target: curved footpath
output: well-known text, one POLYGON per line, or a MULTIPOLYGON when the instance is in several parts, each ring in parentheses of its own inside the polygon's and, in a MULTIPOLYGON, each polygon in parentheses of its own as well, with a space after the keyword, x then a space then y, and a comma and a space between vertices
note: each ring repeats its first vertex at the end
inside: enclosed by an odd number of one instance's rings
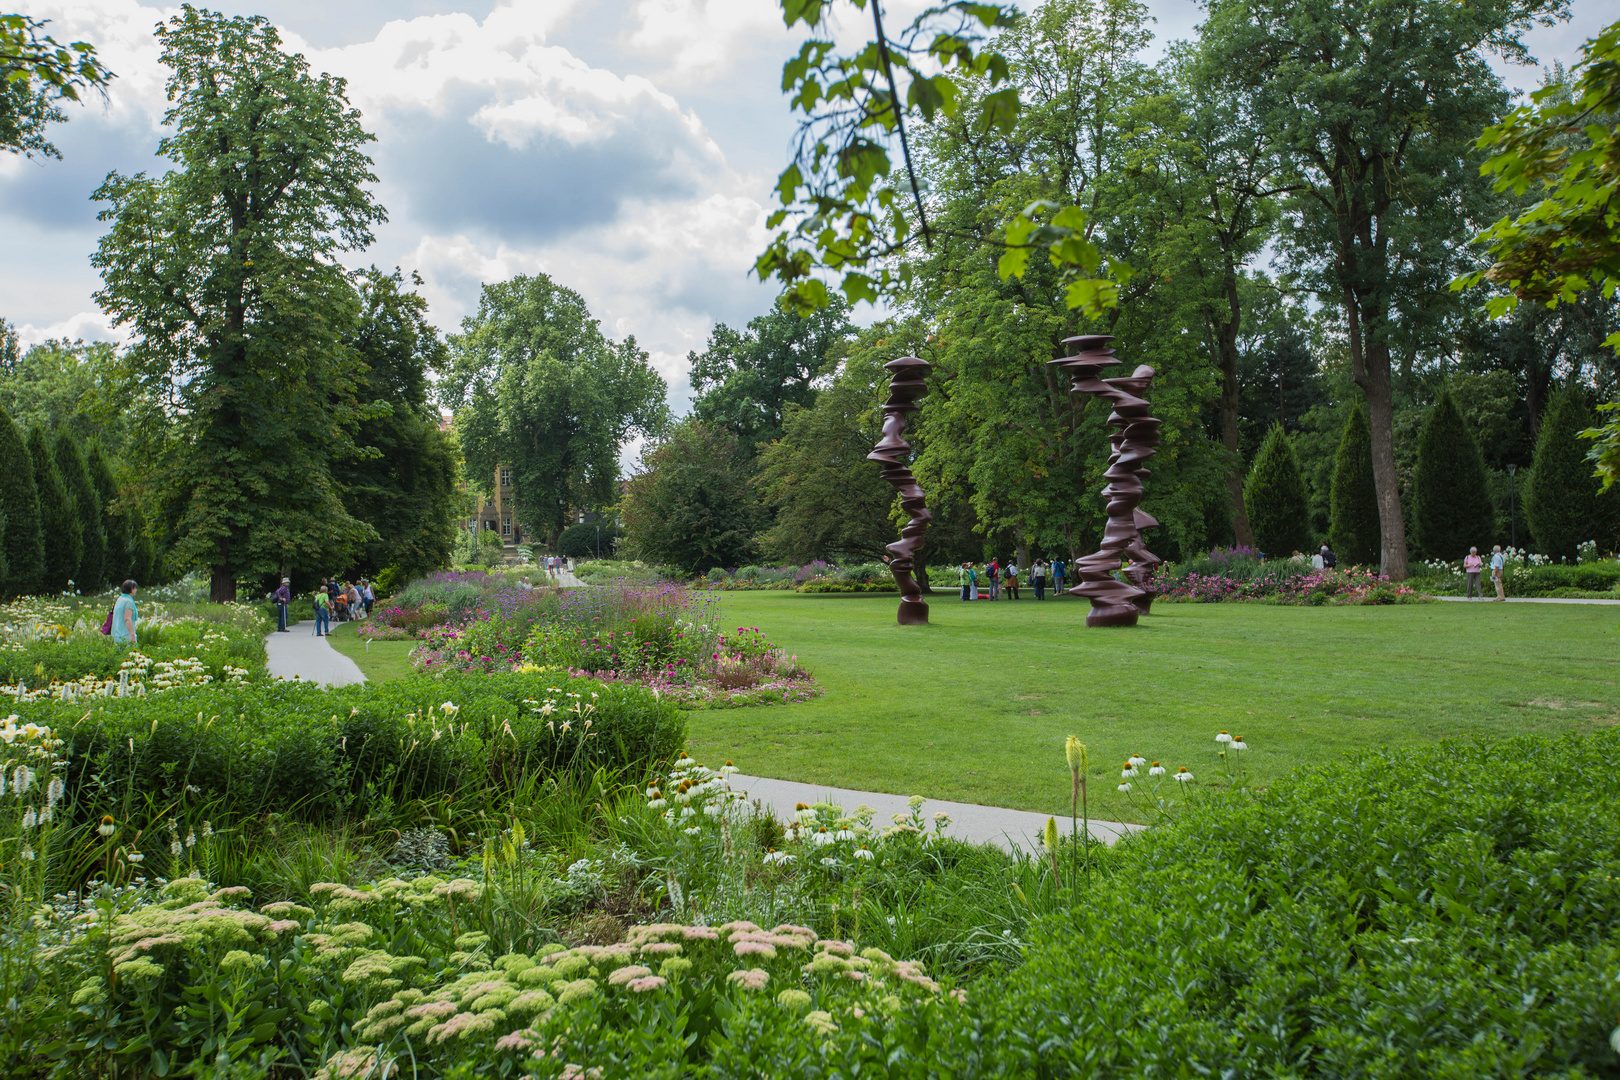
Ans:
POLYGON ((271 632, 266 637, 267 670, 272 675, 287 679, 297 678, 324 686, 339 686, 365 682, 366 678, 354 661, 332 649, 325 638, 314 636, 314 620, 306 620, 290 626, 288 633, 271 632))
MULTIPOLYGON (((873 807, 875 824, 885 825, 896 815, 910 815, 908 796, 846 789, 738 774, 731 777, 731 785, 784 821, 792 818, 798 803, 831 802, 851 811, 862 805, 873 807)), ((926 819, 941 811, 951 819, 947 834, 970 843, 992 843, 1005 849, 1019 848, 1038 855, 1048 815, 1025 811, 930 799, 921 808, 926 819)), ((298 623, 286 634, 271 632, 266 639, 268 672, 287 679, 295 677, 325 686, 347 685, 367 681, 355 662, 331 648, 325 638, 315 637, 313 620, 298 623)), ((1090 824, 1090 836, 1109 844, 1143 826, 1094 820, 1090 824)), ((1063 819, 1059 829, 1066 835, 1070 824, 1063 819)))

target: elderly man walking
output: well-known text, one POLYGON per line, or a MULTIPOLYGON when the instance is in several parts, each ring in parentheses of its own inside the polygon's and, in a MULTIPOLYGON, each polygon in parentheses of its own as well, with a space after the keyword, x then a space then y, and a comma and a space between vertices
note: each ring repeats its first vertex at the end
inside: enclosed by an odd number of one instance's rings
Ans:
POLYGON ((274 599, 277 607, 278 623, 277 632, 288 632, 288 613, 290 601, 290 579, 284 577, 274 594, 274 599))
POLYGON ((1495 601, 1505 601, 1504 579, 1505 575, 1505 556, 1500 545, 1494 545, 1490 563, 1491 577, 1496 593, 1495 601))

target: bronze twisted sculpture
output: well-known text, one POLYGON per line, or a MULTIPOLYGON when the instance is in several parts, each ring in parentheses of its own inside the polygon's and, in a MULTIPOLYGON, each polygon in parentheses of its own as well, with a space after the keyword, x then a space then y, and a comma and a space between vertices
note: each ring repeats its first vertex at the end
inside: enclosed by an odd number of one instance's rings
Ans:
POLYGON ((1071 391, 1087 393, 1107 401, 1113 408, 1107 423, 1118 430, 1110 436, 1113 450, 1104 473, 1107 523, 1099 550, 1077 561, 1078 582, 1068 593, 1090 599, 1093 606, 1086 619, 1088 627, 1136 625, 1139 616, 1149 611, 1154 594, 1150 586, 1153 570, 1162 560, 1146 548, 1140 531, 1160 524, 1140 507, 1147 461, 1156 453, 1161 421, 1149 415, 1150 403, 1143 397, 1156 372, 1148 365, 1139 366, 1130 377, 1103 380, 1100 370, 1120 363, 1108 346, 1110 335, 1086 335, 1064 339, 1071 355, 1049 363, 1072 378, 1071 391), (1124 582, 1112 576, 1124 566, 1124 582))
POLYGON ((901 540, 886 546, 891 555, 889 566, 900 591, 898 623, 902 625, 927 624, 929 609, 913 576, 916 556, 932 516, 925 506, 925 496, 908 466, 911 447, 902 437, 910 413, 920 408, 919 401, 927 392, 926 379, 932 366, 920 358, 907 356, 890 362, 884 366, 891 374, 890 396, 883 406, 882 437, 866 459, 882 464, 881 477, 896 488, 900 496, 902 509, 911 516, 901 531, 901 540))

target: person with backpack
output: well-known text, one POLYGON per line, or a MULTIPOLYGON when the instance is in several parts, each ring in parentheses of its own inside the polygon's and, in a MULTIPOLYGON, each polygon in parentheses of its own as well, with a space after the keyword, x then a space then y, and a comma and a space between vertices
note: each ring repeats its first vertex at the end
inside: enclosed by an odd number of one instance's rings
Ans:
POLYGON ((1324 568, 1327 569, 1335 569, 1337 564, 1337 559, 1336 555, 1327 544, 1323 544, 1320 552, 1324 568))
POLYGON ((1000 569, 997 561, 993 558, 987 566, 987 574, 989 593, 989 599, 993 601, 999 599, 1000 569))
POLYGON ((1064 594, 1064 580, 1066 572, 1066 566, 1060 556, 1052 561, 1051 565, 1054 594, 1054 598, 1061 598, 1064 594))
POLYGON ((1019 596, 1019 569, 1016 562, 1016 558, 1009 558, 1003 572, 1003 579, 1005 588, 1011 600, 1017 600, 1019 596))
POLYGON ((332 602, 326 585, 322 585, 314 597, 314 610, 316 626, 316 636, 326 636, 330 631, 330 622, 332 610, 332 602))

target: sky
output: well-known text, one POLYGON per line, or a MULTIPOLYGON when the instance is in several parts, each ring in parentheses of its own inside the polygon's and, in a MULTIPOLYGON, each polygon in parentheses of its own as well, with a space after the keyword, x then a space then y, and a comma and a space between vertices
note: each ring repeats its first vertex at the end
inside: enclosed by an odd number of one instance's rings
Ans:
MULTIPOLYGON (((752 260, 765 244, 775 178, 785 162, 794 122, 779 88, 781 62, 796 48, 773 0, 327 0, 233 0, 209 5, 232 15, 263 14, 314 69, 344 77, 373 143, 378 199, 390 214, 369 251, 346 254, 345 262, 419 272, 434 322, 448 334, 476 309, 480 284, 540 271, 582 294, 611 337, 633 335, 671 387, 671 404, 685 411, 687 352, 702 349, 716 322, 739 326, 769 309, 775 291, 750 276, 752 260)), ((63 161, 0 156, 0 312, 29 344, 52 338, 122 340, 92 299, 100 279, 88 263, 103 229, 90 196, 110 172, 159 171, 165 73, 152 29, 176 9, 126 0, 44 0, 27 8, 59 40, 89 40, 117 76, 106 98, 66 106, 71 121, 50 131, 63 161)), ((1538 61, 1570 63, 1603 23, 1601 3, 1575 0, 1571 22, 1532 33, 1527 40, 1538 61)), ((1148 0, 1159 45, 1192 35, 1202 12, 1191 0, 1148 0)), ((1531 88, 1540 80, 1535 68, 1499 68, 1510 87, 1531 88)), ((913 0, 893 0, 884 10, 896 23, 922 6, 913 0)))

